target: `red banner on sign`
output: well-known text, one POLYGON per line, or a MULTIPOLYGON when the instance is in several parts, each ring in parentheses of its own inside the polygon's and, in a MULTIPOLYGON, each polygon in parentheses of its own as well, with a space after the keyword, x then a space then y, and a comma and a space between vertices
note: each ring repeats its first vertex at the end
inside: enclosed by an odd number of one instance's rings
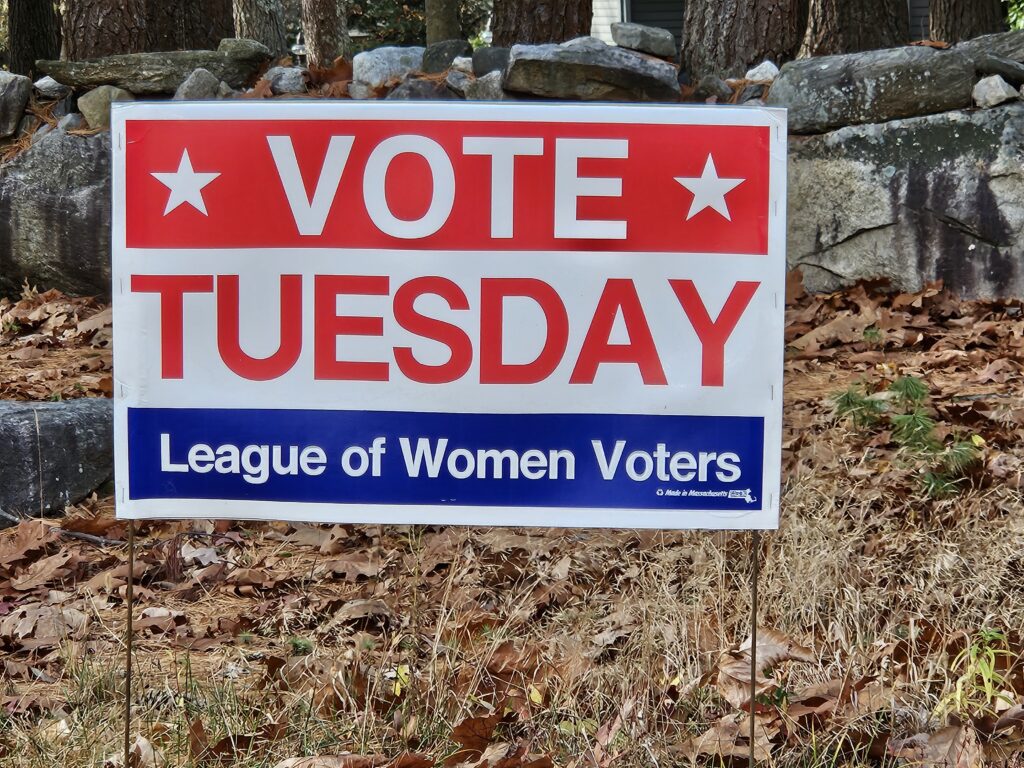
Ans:
POLYGON ((770 136, 768 127, 652 124, 443 121, 239 120, 132 120, 126 124, 126 245, 130 248, 213 248, 280 247, 459 250, 606 251, 768 254, 770 136))

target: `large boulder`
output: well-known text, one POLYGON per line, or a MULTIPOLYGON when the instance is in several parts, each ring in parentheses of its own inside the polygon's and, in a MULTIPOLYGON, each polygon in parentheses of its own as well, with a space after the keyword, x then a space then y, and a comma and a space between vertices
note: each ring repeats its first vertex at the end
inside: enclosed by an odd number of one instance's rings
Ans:
POLYGON ((204 100, 216 98, 220 92, 221 81, 214 75, 206 69, 198 68, 187 77, 176 90, 172 100, 204 100))
POLYGON ((985 35, 957 44, 953 49, 972 58, 986 55, 997 56, 1019 62, 1024 62, 1024 30, 1015 30, 1007 32, 985 35))
POLYGON ((0 294, 16 294, 25 278, 43 288, 56 288, 73 295, 110 296, 110 133, 87 136, 72 135, 57 127, 0 169, 0 294))
POLYGON ((508 65, 510 54, 510 48, 485 46, 474 50, 472 55, 473 69, 473 74, 479 78, 492 72, 499 72, 504 73, 508 65))
POLYGON ((271 57, 270 50, 256 41, 236 39, 222 40, 217 51, 178 51, 123 54, 85 61, 54 61, 44 60, 37 62, 38 69, 63 84, 78 88, 113 85, 137 95, 172 94, 197 68, 205 69, 233 88, 241 88, 250 83, 271 57))
POLYGON ((263 78, 269 82, 272 93, 276 95, 291 94, 307 94, 309 79, 309 71, 303 67, 293 67, 278 66, 272 68, 265 73, 263 78))
POLYGON ((54 403, 0 402, 0 508, 7 512, 32 516, 60 513, 67 505, 77 503, 112 477, 113 468, 112 429, 112 401, 105 399, 80 399, 54 403))
POLYGON ((353 82, 371 90, 402 80, 412 72, 419 71, 422 66, 425 48, 416 46, 405 47, 393 46, 382 47, 358 53, 353 59, 353 82))
POLYGON ((788 258, 791 267, 801 267, 809 289, 830 290, 863 278, 886 278, 899 290, 917 290, 927 281, 942 278, 948 287, 965 297, 1024 297, 1024 104, 1016 102, 989 110, 953 112, 880 124, 849 127, 821 136, 790 140, 789 174, 788 258))
POLYGON ((0 138, 13 134, 18 128, 24 114, 32 89, 32 81, 27 77, 0 70, 0 138))
POLYGON ((677 55, 675 39, 672 33, 665 29, 635 23, 621 22, 613 22, 611 26, 611 33, 613 40, 618 46, 647 53, 659 57, 672 58, 677 55))
POLYGON ((458 100, 462 97, 447 87, 446 82, 420 78, 409 78, 399 85, 388 94, 386 99, 395 100, 458 100))
POLYGON ((115 102, 134 101, 134 96, 126 90, 114 86, 104 85, 91 90, 79 97, 77 106, 91 129, 104 130, 109 129, 111 104, 115 102))
POLYGON ((971 107, 976 68, 971 58, 954 50, 939 50, 918 45, 860 53, 802 59, 784 64, 766 99, 768 105, 786 107, 789 111, 789 132, 800 134, 822 133, 842 126, 880 122, 971 107))
POLYGON ((672 64, 625 49, 608 45, 595 38, 579 38, 562 44, 516 45, 512 47, 504 86, 506 90, 544 97, 580 100, 648 101, 679 101, 678 71, 672 64))
POLYGON ((473 53, 472 47, 466 40, 454 39, 434 43, 426 47, 422 62, 422 72, 430 74, 436 74, 446 71, 452 64, 456 57, 471 57, 473 53))

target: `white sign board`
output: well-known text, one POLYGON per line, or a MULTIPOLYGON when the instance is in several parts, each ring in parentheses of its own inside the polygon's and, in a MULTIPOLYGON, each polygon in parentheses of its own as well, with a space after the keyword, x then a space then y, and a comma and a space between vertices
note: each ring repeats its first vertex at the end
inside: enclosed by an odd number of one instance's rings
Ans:
POLYGON ((116 103, 113 110, 116 481, 118 516, 498 525, 761 529, 777 527, 780 474, 784 285, 786 115, 769 109, 683 106, 288 101, 268 103, 116 103))

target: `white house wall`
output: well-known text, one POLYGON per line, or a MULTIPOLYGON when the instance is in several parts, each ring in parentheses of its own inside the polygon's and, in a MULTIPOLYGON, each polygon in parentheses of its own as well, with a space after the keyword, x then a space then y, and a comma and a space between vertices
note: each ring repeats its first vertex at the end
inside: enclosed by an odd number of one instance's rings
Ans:
POLYGON ((620 0, 593 0, 593 14, 591 34, 596 37, 612 44, 611 29, 611 24, 622 20, 622 9, 620 0))

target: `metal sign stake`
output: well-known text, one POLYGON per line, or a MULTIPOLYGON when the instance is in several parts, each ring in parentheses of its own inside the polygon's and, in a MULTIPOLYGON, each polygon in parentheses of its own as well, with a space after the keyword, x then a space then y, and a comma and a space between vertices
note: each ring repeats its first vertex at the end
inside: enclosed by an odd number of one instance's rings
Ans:
POLYGON ((128 520, 128 573, 125 598, 127 618, 125 642, 126 652, 126 668, 124 710, 124 768, 129 768, 131 746, 130 742, 131 724, 132 660, 133 644, 133 592, 135 548, 135 527, 134 520, 128 520))
POLYGON ((752 561, 751 586, 751 629, 750 672, 751 676, 750 691, 749 766, 753 766, 755 762, 755 719, 757 671, 757 631, 760 534, 760 530, 753 530, 752 535, 751 553, 752 561))

